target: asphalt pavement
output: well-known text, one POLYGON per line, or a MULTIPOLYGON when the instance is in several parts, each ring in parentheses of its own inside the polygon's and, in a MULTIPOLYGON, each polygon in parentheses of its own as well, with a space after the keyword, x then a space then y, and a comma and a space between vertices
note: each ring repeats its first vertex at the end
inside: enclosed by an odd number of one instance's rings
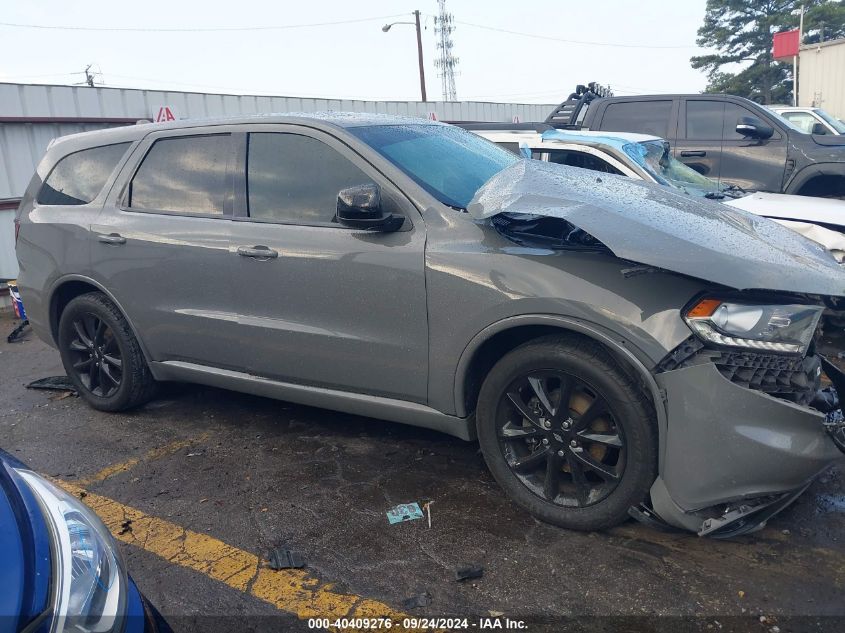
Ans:
POLYGON ((158 399, 131 413, 112 414, 93 411, 75 396, 24 388, 31 380, 63 373, 58 353, 29 333, 18 343, 4 341, 16 323, 7 312, 0 319, 0 446, 86 500, 117 535, 131 575, 176 630, 309 630, 309 618, 371 617, 467 617, 469 630, 483 628, 484 618, 509 618, 532 630, 676 631, 680 630, 845 631, 845 480, 842 467, 831 470, 761 532, 731 541, 719 541, 676 532, 666 533, 632 522, 603 533, 577 533, 542 524, 508 502, 487 470, 476 445, 430 431, 205 387, 167 384, 158 399), (401 502, 430 502, 430 518, 389 525, 385 512, 401 502), (303 569, 271 570, 263 562, 274 548, 290 549, 303 557, 303 569), (457 582, 454 569, 464 565, 483 565, 483 577, 457 582))

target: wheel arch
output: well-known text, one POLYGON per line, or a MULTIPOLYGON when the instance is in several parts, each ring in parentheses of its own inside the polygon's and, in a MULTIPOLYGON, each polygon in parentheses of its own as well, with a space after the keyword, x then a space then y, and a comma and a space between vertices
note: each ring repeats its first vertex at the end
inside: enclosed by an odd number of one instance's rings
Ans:
POLYGON ((526 342, 546 335, 570 333, 592 340, 602 346, 619 363, 622 368, 641 383, 656 412, 659 435, 659 461, 662 467, 663 453, 667 424, 667 417, 663 393, 646 365, 649 361, 646 355, 627 341, 615 338, 598 326, 576 319, 553 315, 526 315, 507 318, 488 326, 474 337, 463 351, 456 370, 454 392, 456 410, 459 417, 465 417, 474 412, 481 384, 495 363, 506 353, 526 342))
POLYGON ((89 277, 74 274, 65 276, 57 280, 50 291, 49 304, 49 322, 50 334, 54 343, 58 346, 58 326, 62 312, 69 302, 76 297, 91 292, 101 292, 114 304, 127 321, 132 332, 138 342, 147 363, 151 360, 142 338, 138 335, 138 331, 118 300, 102 285, 89 277))
POLYGON ((791 194, 817 196, 824 196, 824 191, 839 184, 839 192, 845 192, 845 164, 839 163, 823 163, 806 167, 794 175, 787 187, 785 192, 791 194))

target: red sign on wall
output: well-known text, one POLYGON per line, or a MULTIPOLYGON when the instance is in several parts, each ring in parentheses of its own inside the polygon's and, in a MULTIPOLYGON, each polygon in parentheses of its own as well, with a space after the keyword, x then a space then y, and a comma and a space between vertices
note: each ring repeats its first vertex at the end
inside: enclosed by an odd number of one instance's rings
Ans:
POLYGON ((175 121, 176 119, 171 108, 166 105, 157 108, 157 110, 154 110, 154 122, 160 122, 175 121))
POLYGON ((773 55, 774 59, 781 59, 790 58, 798 55, 799 49, 799 30, 796 29, 774 34, 773 39, 773 55))

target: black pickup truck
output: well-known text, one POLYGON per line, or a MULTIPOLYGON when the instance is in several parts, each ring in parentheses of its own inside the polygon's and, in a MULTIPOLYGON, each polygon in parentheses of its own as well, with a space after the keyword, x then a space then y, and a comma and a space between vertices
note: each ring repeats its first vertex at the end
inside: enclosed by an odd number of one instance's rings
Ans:
POLYGON ((615 97, 593 84, 581 86, 550 114, 545 122, 556 127, 651 134, 668 140, 676 158, 704 175, 745 189, 825 197, 845 198, 845 136, 807 134, 773 112, 748 99, 724 94, 658 95, 615 97))

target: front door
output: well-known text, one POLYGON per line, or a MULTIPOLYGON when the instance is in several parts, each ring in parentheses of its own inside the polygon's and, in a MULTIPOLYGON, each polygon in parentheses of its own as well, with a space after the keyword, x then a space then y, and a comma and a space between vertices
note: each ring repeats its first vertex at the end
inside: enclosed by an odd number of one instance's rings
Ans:
MULTIPOLYGON (((681 104, 684 114, 681 118, 675 150, 675 157, 703 175, 726 184, 735 184, 745 189, 777 192, 781 191, 786 161, 786 140, 777 128, 770 139, 761 140, 746 138, 736 132, 737 124, 742 117, 761 118, 758 114, 739 104, 721 99, 687 99, 681 104)), ((769 121, 763 120, 763 124, 770 125, 769 121)))
POLYGON ((246 161, 241 195, 236 195, 231 254, 232 282, 241 333, 239 361, 254 374, 279 380, 423 402, 427 395, 428 339, 424 262, 425 226, 413 205, 393 185, 352 150, 328 134, 298 126, 256 126, 242 139, 246 161), (390 234, 345 228, 335 221, 337 194, 342 188, 373 182, 381 186, 382 204, 405 217, 403 228, 390 234))

